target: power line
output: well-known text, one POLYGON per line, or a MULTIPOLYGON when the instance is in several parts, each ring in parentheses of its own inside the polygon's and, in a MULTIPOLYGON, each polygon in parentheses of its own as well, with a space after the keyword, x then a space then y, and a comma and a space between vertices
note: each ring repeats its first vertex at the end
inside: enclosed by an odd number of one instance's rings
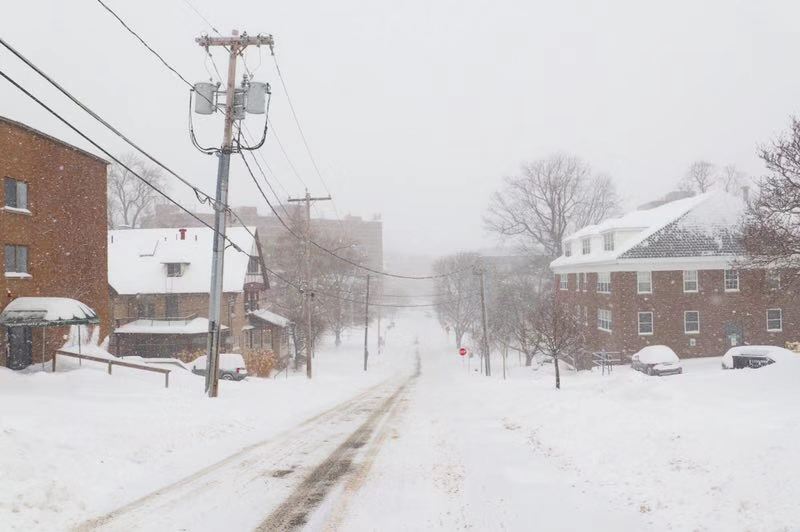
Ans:
POLYGON ((160 60, 162 64, 177 76, 186 84, 191 87, 194 86, 174 68, 155 50, 137 33, 113 10, 102 0, 95 0, 107 11, 132 35, 155 56, 160 60))
MULTIPOLYGON (((100 116, 33 63, 8 43, 0 37, 0 43, 13 54, 88 114, 124 141, 191 189, 200 203, 209 203, 216 204, 216 199, 188 181, 158 159, 146 151, 111 124, 100 116)), ((222 205, 254 238, 255 236, 237 214, 227 205, 222 205)))
MULTIPOLYGON (((342 257, 318 244, 315 240, 309 242, 318 249, 354 266, 369 272, 384 276, 412 280, 428 280, 446 277, 470 269, 474 265, 470 265, 462 269, 435 275, 423 276, 413 276, 390 273, 368 267, 357 263, 349 259, 342 257)), ((171 71, 190 87, 194 87, 177 70, 172 67, 149 45, 134 31, 112 10, 101 0, 96 0, 110 13, 153 54, 171 71)), ((283 226, 287 228, 293 236, 301 240, 303 239, 289 228, 286 224, 280 217, 275 209, 267 199, 268 204, 283 226)), ((267 123, 278 141, 282 151, 289 161, 288 156, 279 140, 273 125, 268 118, 267 123)), ((257 183, 255 176, 243 156, 243 159, 253 180, 257 183)), ((291 165, 298 178, 303 181, 296 169, 291 165)), ((260 186, 258 187, 266 201, 266 196, 260 186)), ((289 100, 287 93, 287 101, 289 100)))
MULTIPOLYGON (((0 70, 0 75, 15 87, 67 126, 82 138, 133 175, 170 202, 174 204, 198 222, 216 232, 215 229, 155 185, 143 177, 128 166, 123 162, 93 140, 37 97, 31 93, 4 72, 0 70)), ((225 235, 225 238, 233 248, 240 252, 245 253, 240 247, 225 235)))

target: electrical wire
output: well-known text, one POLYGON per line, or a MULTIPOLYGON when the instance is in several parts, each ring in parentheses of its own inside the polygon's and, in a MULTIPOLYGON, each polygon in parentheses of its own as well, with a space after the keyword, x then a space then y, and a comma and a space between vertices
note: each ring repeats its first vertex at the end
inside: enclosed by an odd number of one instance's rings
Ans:
MULTIPOLYGON (((310 244, 324 252, 356 267, 374 274, 389 277, 412 280, 428 280, 442 278, 469 270, 475 266, 471 264, 461 269, 441 274, 423 276, 415 276, 396 274, 375 269, 362 265, 339 255, 325 248, 313 240, 309 240, 310 244)), ((179 72, 170 65, 141 37, 133 30, 110 8, 101 0, 96 0, 120 22, 127 31, 133 35, 171 71, 190 87, 194 87, 179 72)), ((267 199, 268 204, 283 226, 296 238, 303 240, 301 236, 292 231, 267 199)), ((281 149, 288 160, 288 156, 280 142, 271 120, 267 119, 268 127, 272 129, 281 149)), ((254 182, 257 180, 242 154, 243 159, 254 182)), ((291 165, 298 178, 303 181, 296 169, 291 165)), ((281 74, 279 74, 285 92, 286 88, 281 74)), ((309 145, 305 141, 305 136, 301 134, 307 149, 309 145)), ((258 187, 266 201, 266 194, 258 187)), ((316 171, 318 168, 315 161, 313 161, 316 171)), ((279 69, 276 59, 276 70, 279 69)), ((290 99, 287 93, 287 101, 290 99)), ((294 109, 290 102, 290 108, 294 109)), ((296 113, 292 114, 296 117, 296 113)))
MULTIPOLYGON (((29 98, 42 107, 86 141, 96 148, 113 161, 125 169, 167 200, 178 207, 191 217, 203 225, 209 228, 217 234, 221 234, 218 231, 195 214, 189 210, 155 185, 143 177, 88 136, 37 97, 30 92, 0 69, 0 75, 29 98)), ((238 251, 245 253, 238 245, 225 235, 221 235, 228 241, 229 245, 238 251)))

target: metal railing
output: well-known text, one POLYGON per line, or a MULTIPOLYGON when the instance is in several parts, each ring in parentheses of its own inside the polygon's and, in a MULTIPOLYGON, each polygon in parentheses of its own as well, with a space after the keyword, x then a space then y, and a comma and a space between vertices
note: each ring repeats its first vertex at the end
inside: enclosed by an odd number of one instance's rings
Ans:
POLYGON ((52 361, 52 371, 56 372, 56 360, 58 355, 70 357, 82 360, 87 360, 107 364, 108 375, 112 375, 112 369, 113 365, 164 374, 165 378, 165 388, 169 388, 169 373, 173 370, 162 368, 157 368, 147 365, 132 363, 114 359, 110 359, 88 355, 74 353, 61 350, 57 350, 54 354, 52 361))

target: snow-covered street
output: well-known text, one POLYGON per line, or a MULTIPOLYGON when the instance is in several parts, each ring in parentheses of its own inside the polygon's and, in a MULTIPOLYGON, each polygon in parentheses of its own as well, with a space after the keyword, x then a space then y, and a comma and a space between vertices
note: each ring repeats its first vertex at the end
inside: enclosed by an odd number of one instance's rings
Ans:
POLYGON ((499 357, 494 360, 494 375, 489 379, 466 367, 434 320, 421 312, 398 317, 393 339, 365 376, 359 369, 358 335, 352 335, 339 349, 324 345, 318 357, 319 378, 309 385, 301 375, 225 384, 219 401, 203 398, 199 376, 175 374, 176 385, 164 391, 157 377, 120 372, 108 377, 101 367, 74 368, 54 374, 0 372, 3 388, 19 408, 3 416, 0 457, 4 489, 0 505, 0 521, 10 530, 251 530, 458 530, 738 530, 797 530, 800 464, 793 458, 800 431, 800 413, 791 405, 800 371, 794 364, 753 370, 722 371, 718 359, 688 361, 685 375, 657 378, 618 367, 611 376, 564 371, 562 391, 554 391, 550 364, 533 371, 509 359, 509 379, 503 382, 499 357))

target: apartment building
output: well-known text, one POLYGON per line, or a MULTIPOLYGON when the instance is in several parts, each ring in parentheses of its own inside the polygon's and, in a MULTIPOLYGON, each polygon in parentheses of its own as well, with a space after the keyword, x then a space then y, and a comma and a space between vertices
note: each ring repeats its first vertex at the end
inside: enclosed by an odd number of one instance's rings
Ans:
POLYGON ((732 346, 743 344, 789 345, 800 340, 800 305, 787 271, 754 268, 747 264, 738 236, 745 205, 743 199, 721 192, 711 192, 638 209, 623 216, 581 229, 563 240, 563 254, 550 264, 555 276, 555 296, 558 301, 574 309, 585 329, 587 351, 607 350, 629 356, 647 345, 660 344, 669 346, 681 357, 719 356, 732 346))

